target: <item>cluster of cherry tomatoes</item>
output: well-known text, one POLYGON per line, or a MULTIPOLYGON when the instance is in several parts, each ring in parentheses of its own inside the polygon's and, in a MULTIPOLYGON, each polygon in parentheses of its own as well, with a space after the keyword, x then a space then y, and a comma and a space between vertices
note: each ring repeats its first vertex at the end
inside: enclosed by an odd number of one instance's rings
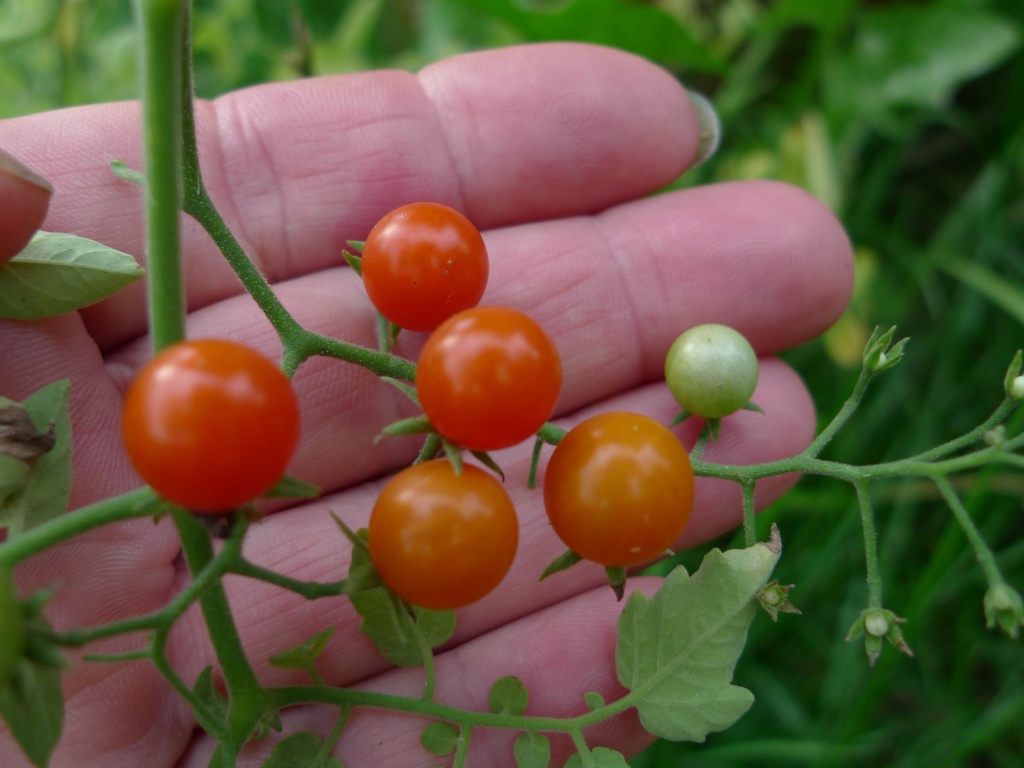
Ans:
MULTIPOLYGON (((385 320, 401 328, 429 333, 417 363, 415 394, 432 429, 449 444, 478 453, 506 448, 532 438, 553 414, 563 376, 557 349, 545 331, 527 315, 509 307, 479 306, 488 278, 488 257, 481 233, 460 213, 441 204, 415 203, 390 212, 371 231, 362 249, 360 269, 369 298, 385 320)), ((154 358, 140 373, 125 398, 122 430, 127 451, 141 477, 165 498, 202 514, 227 512, 269 491, 282 478, 298 441, 300 413, 290 382, 272 362, 244 345, 222 340, 195 340, 172 345, 154 358)), ((545 470, 543 498, 553 530, 576 556, 619 569, 653 560, 673 544, 688 522, 693 502, 693 472, 687 451, 668 428, 639 413, 615 412, 593 416, 568 431, 555 448, 545 470)), ((513 503, 499 478, 480 467, 433 457, 393 475, 380 494, 371 513, 368 535, 371 557, 386 585, 411 604, 438 609, 460 608, 488 594, 508 572, 516 553, 519 526, 513 503)), ((673 346, 666 363, 668 385, 687 412, 716 419, 746 404, 757 378, 756 357, 742 336, 722 326, 703 326, 686 333, 673 346), (708 355, 742 358, 746 376, 737 377, 735 363, 717 381, 708 355)))

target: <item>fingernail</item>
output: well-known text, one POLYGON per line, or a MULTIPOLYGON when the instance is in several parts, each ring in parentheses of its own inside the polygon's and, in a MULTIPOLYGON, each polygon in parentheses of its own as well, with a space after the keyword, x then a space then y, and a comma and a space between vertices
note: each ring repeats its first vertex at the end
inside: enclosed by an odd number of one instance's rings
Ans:
POLYGON ((52 194, 53 192, 53 187, 51 183, 43 177, 22 163, 2 149, 0 149, 0 173, 13 177, 18 178, 43 189, 52 194))
POLYGON ((707 97, 696 91, 687 88, 687 92, 696 113, 700 129, 699 144, 693 167, 700 165, 716 153, 721 141, 721 122, 717 112, 713 105, 707 97))

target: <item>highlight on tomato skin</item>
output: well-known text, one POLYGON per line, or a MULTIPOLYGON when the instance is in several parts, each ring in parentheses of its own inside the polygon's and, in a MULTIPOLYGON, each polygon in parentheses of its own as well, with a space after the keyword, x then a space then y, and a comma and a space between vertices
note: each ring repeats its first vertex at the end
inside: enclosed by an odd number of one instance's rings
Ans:
POLYGON ((403 599, 417 606, 440 610, 460 608, 483 598, 497 586, 510 569, 518 546, 519 528, 514 506, 503 486, 494 476, 474 465, 464 464, 459 475, 447 459, 436 459, 411 466, 391 478, 379 495, 371 514, 368 530, 370 556, 384 583, 403 599))
POLYGON ((544 502, 549 521, 558 536, 576 555, 609 567, 629 567, 654 560, 672 546, 684 530, 692 511, 694 496, 694 475, 687 450, 667 427, 645 415, 628 412, 609 412, 590 417, 569 430, 556 446, 546 466, 543 487, 544 502))
POLYGON ((562 377, 560 357, 554 343, 541 326, 526 314, 511 308, 488 306, 472 308, 454 315, 429 336, 422 350, 417 364, 416 387, 424 413, 437 432, 452 442, 473 450, 489 451, 513 446, 533 436, 552 415, 560 392, 562 377))
POLYGON ((259 352, 238 342, 216 339, 183 341, 165 348, 140 370, 126 394, 122 411, 122 435, 127 454, 142 479, 164 498, 200 513, 218 514, 231 510, 264 494, 282 477, 298 443, 301 419, 298 401, 289 380, 275 364, 259 352))
POLYGON ((377 310, 391 323, 412 331, 430 332, 457 312, 477 305, 482 298, 489 276, 489 259, 482 236, 475 226, 459 211, 439 203, 418 202, 402 206, 383 216, 371 230, 362 248, 361 269, 365 290, 377 310))

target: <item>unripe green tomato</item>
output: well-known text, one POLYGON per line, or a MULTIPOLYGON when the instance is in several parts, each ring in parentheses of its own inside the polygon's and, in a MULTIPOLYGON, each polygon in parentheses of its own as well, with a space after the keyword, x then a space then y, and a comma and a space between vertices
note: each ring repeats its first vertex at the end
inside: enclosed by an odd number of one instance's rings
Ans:
POLYGON ((706 324, 691 328, 679 336, 671 346, 666 356, 665 369, 666 382, 674 397, 685 410, 694 415, 706 418, 721 418, 743 408, 750 400, 758 381, 758 360, 753 348, 741 334, 728 326, 716 324, 706 324))
POLYGON ((18 661, 24 653, 26 637, 25 628, 24 609, 16 592, 10 571, 4 567, 0 567, 0 686, 6 685, 10 678, 18 661))

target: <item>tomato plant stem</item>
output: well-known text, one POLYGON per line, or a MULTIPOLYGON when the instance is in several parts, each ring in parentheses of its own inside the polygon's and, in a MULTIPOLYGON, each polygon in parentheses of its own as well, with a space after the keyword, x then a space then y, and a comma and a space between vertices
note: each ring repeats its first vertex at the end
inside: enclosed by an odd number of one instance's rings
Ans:
POLYGON ((743 506, 743 522, 745 546, 750 547, 757 543, 757 537, 755 515, 754 495, 756 483, 756 480, 748 480, 741 483, 743 506))
MULTIPOLYGON (((252 734, 266 711, 266 693, 258 681, 245 653, 222 582, 218 579, 202 593, 199 600, 206 624, 223 674, 229 697, 227 717, 228 741, 221 740, 222 758, 233 757, 252 734)), ((214 557, 211 534, 194 516, 183 509, 175 509, 174 516, 188 567, 193 576, 197 576, 214 557)), ((240 546, 241 534, 244 528, 233 536, 236 546, 240 546)), ((236 525, 245 526, 244 518, 240 516, 236 519, 236 525)))
POLYGON ((85 532, 114 522, 153 515, 163 503, 150 488, 145 487, 122 495, 104 500, 52 519, 15 537, 0 545, 0 566, 11 567, 19 562, 60 542, 85 532))
POLYGON ((183 64, 189 6, 188 0, 136 0, 139 38, 143 124, 143 150, 145 175, 146 247, 148 267, 149 322, 153 349, 158 351, 184 337, 185 298, 180 256, 180 214, 182 194, 181 147, 183 64))
POLYGON ((997 564, 993 553, 985 541, 966 508, 945 475, 938 474, 934 478, 935 485, 952 511, 954 516, 974 550, 977 559, 984 572, 989 585, 994 586, 1006 582, 997 564))
POLYGON ((878 545, 874 514, 873 503, 868 488, 868 482, 862 478, 853 483, 856 491, 861 520, 863 534, 866 565, 866 578, 868 589, 868 608, 882 608, 882 581, 878 555, 878 545))

